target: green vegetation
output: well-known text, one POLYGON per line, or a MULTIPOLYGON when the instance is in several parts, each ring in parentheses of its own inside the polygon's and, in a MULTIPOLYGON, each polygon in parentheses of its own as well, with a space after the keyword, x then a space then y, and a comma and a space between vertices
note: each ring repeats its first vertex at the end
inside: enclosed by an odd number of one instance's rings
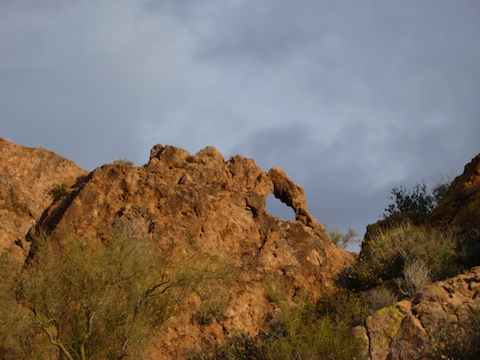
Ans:
POLYGON ((372 288, 387 280, 394 279, 400 279, 400 289, 411 295, 415 290, 429 282, 447 278, 461 272, 461 261, 464 255, 464 250, 460 238, 451 230, 442 231, 432 227, 424 226, 414 226, 409 220, 385 230, 381 231, 368 240, 368 251, 363 251, 358 262, 344 272, 340 279, 340 283, 350 288, 362 291, 372 288))
POLYGON ((355 336, 352 328, 357 325, 364 324, 365 317, 369 314, 367 301, 359 295, 347 290, 339 289, 323 295, 319 301, 312 303, 306 295, 298 295, 293 300, 287 300, 284 283, 279 278, 271 276, 264 282, 270 301, 274 302, 280 310, 270 320, 266 330, 257 337, 253 338, 243 333, 236 333, 228 341, 227 346, 217 346, 211 354, 195 354, 190 356, 190 360, 238 360, 242 359, 259 360, 285 360, 296 359, 300 360, 319 359, 338 360, 359 358, 362 347, 362 341, 355 336))
POLYGON ((356 244, 360 243, 359 235, 354 229, 349 228, 347 233, 343 233, 340 229, 327 227, 327 233, 335 245, 346 249, 349 245, 356 244))
POLYGON ((449 321, 445 319, 437 331, 431 333, 429 341, 427 345, 423 350, 421 359, 432 360, 450 359, 453 360, 468 360, 480 358, 480 309, 472 310, 470 318, 471 320, 467 328, 459 326, 458 323, 449 321))
POLYGON ((262 348, 255 339, 242 332, 237 332, 230 337, 227 342, 226 346, 216 347, 211 355, 204 353, 198 353, 192 354, 187 358, 190 360, 265 360, 264 353, 262 348))
POLYGON ((50 190, 50 194, 55 200, 59 198, 67 192, 68 186, 65 184, 57 184, 50 190))
POLYGON ((134 165, 134 162, 126 158, 122 158, 120 159, 115 160, 111 163, 114 165, 134 165))
POLYGON ((443 198, 451 182, 446 181, 444 182, 438 183, 431 189, 428 188, 424 182, 415 185, 411 190, 407 189, 402 186, 391 190, 392 196, 388 198, 394 201, 394 203, 388 205, 385 211, 387 212, 383 214, 384 218, 396 213, 412 213, 418 215, 431 213, 443 198))
POLYGON ((181 307, 183 295, 201 285, 205 279, 212 278, 210 272, 212 261, 187 259, 181 264, 171 265, 154 246, 151 240, 145 236, 146 229, 142 222, 136 221, 120 222, 115 228, 113 238, 107 242, 89 241, 75 237, 56 242, 46 236, 39 236, 35 239, 33 255, 23 267, 10 264, 7 258, 2 258, 0 320, 0 359, 32 359, 59 358, 71 360, 100 359, 119 359, 138 356, 164 322, 181 307))
POLYGON ((352 292, 340 290, 325 294, 315 305, 310 303, 301 297, 294 306, 281 312, 278 316, 271 321, 270 327, 264 335, 263 349, 264 359, 275 360, 302 359, 352 359, 359 358, 362 344, 361 340, 355 337, 352 328, 357 325, 362 324, 367 314, 366 304, 362 298, 352 292))

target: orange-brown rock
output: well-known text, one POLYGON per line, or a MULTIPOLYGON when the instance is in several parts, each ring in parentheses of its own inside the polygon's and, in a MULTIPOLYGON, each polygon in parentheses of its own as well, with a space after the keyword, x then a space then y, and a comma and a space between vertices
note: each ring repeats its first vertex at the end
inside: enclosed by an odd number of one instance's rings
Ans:
POLYGON ((427 286, 413 298, 403 300, 394 305, 380 310, 366 320, 368 355, 368 360, 412 360, 421 358, 422 351, 429 343, 430 336, 437 332, 449 322, 458 324, 459 328, 463 327, 468 330, 471 325, 472 315, 472 310, 480 314, 480 267, 474 267, 470 271, 452 278, 427 286))
POLYGON ((50 192, 55 185, 61 185, 72 186, 79 177, 87 173, 71 161, 61 157, 55 153, 41 148, 30 148, 16 145, 0 137, 0 252, 11 251, 25 255, 28 250, 24 240, 27 233, 40 217, 44 210, 52 203, 53 199, 50 192))
POLYGON ((185 350, 226 340, 225 336, 237 330, 243 331, 253 336, 258 334, 264 326, 267 317, 276 308, 267 295, 265 278, 275 276, 285 283, 288 298, 302 290, 315 298, 324 290, 332 286, 335 277, 344 267, 354 262, 354 255, 336 247, 328 237, 324 229, 308 212, 303 189, 297 185, 279 168, 273 169, 267 174, 258 167, 253 160, 237 155, 226 161, 214 147, 208 147, 194 155, 175 147, 158 145, 152 149, 149 163, 142 167, 123 165, 105 165, 93 171, 83 183, 69 192, 51 206, 38 223, 35 231, 45 230, 51 233, 53 239, 61 240, 66 228, 88 239, 108 239, 112 234, 112 225, 122 220, 141 219, 148 224, 149 235, 171 259, 186 257, 195 253, 203 253, 223 259, 236 268, 239 275, 229 286, 226 293, 227 306, 219 319, 203 326, 192 320, 202 301, 192 298, 189 308, 170 321, 154 351, 158 358, 182 358, 185 350), (297 221, 282 221, 266 212, 266 197, 272 193, 295 210, 297 221))
POLYGON ((438 207, 433 211, 432 218, 436 223, 452 225, 460 229, 461 233, 466 236, 480 238, 480 153, 470 163, 466 165, 463 174, 455 178, 438 207))

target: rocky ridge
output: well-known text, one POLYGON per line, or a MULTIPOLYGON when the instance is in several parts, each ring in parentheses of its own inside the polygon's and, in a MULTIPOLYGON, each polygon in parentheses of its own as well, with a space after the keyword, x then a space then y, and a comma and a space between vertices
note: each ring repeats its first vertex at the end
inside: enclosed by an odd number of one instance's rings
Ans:
MULTIPOLYGON (((322 227, 309 213, 303 188, 294 183, 279 167, 264 173, 252 160, 238 155, 226 160, 214 147, 208 147, 194 155, 176 147, 157 145, 152 149, 149 163, 142 167, 123 165, 105 165, 88 174, 73 163, 47 150, 21 147, 0 138, 1 189, 0 194, 0 251, 9 251, 23 258, 27 255, 30 243, 40 231, 47 231, 54 240, 61 241, 69 230, 91 241, 109 241, 114 225, 123 221, 141 220, 146 227, 148 234, 173 261, 200 252, 228 261, 238 271, 225 293, 226 304, 220 316, 202 324, 197 318, 203 300, 194 296, 188 300, 188 308, 170 320, 149 354, 155 358, 174 359, 183 358, 185 351, 197 348, 207 349, 215 343, 224 343, 227 336, 239 330, 255 337, 278 309, 267 293, 264 281, 273 274, 285 284, 287 297, 291 299, 299 292, 306 291, 314 298, 331 287, 337 274, 355 261, 355 256, 334 246, 322 227), (295 211, 295 221, 280 221, 265 210, 266 197, 272 193, 295 211), (56 184, 67 184, 69 189, 52 203, 50 192, 56 184)), ((461 327, 468 323, 471 311, 480 309, 480 268, 476 267, 463 274, 428 286, 413 297, 378 311, 367 319, 366 326, 354 329, 365 341, 365 360, 416 359, 422 347, 428 345, 428 338, 443 326, 445 319, 461 327)), ((479 232, 478 198, 480 182, 480 155, 465 167, 465 172, 455 180, 446 197, 432 216, 434 222, 445 225, 454 224, 465 234, 475 237, 479 232)))
POLYGON ((146 224, 148 234, 173 261, 199 252, 224 259, 237 269, 239 275, 229 286, 226 294, 227 304, 221 316, 204 325, 192 321, 202 306, 201 299, 192 298, 189 308, 170 321, 156 347, 155 357, 180 358, 185 351, 201 346, 205 348, 216 342, 223 343, 228 335, 238 330, 254 336, 260 332, 276 307, 269 299, 264 282, 266 277, 273 275, 285 283, 287 294, 291 298, 299 291, 306 291, 315 299, 324 290, 332 287, 336 274, 354 261, 354 255, 336 247, 328 237, 324 229, 308 212, 304 191, 279 168, 275 168, 266 173, 256 166, 254 161, 238 155, 226 161, 214 147, 208 147, 192 156, 187 151, 170 146, 157 145, 152 149, 149 163, 142 167, 126 165, 105 165, 96 169, 46 210, 30 234, 30 239, 34 241, 36 233, 47 231, 54 240, 61 241, 67 230, 92 241, 108 240, 116 223, 140 219, 146 224), (293 209, 296 215, 295 221, 281 221, 265 211, 266 199, 271 193, 293 209))

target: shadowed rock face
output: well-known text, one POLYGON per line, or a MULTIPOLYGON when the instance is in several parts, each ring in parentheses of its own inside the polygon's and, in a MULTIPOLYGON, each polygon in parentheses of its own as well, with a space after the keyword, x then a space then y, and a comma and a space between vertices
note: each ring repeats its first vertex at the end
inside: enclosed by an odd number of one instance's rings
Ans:
POLYGON ((419 358, 423 347, 427 345, 430 336, 445 327, 445 322, 451 322, 467 329, 471 326, 472 311, 480 312, 480 267, 474 267, 470 271, 452 278, 427 286, 412 299, 403 300, 392 306, 382 309, 367 319, 367 331, 368 355, 370 360, 413 360, 419 358))
POLYGON ((61 240, 66 228, 92 241, 105 240, 112 236, 112 225, 120 221, 140 219, 147 224, 148 234, 173 261, 200 252, 224 259, 232 264, 239 272, 237 279, 230 284, 226 295, 228 303, 221 319, 203 327, 191 319, 200 305, 193 300, 191 307, 174 318, 166 327, 155 354, 167 358, 179 357, 187 349, 217 341, 223 342, 226 335, 239 329, 255 336, 264 326, 266 320, 275 307, 268 299, 264 282, 265 277, 274 275, 283 279, 289 298, 299 291, 306 291, 314 298, 333 284, 333 279, 343 268, 354 261, 353 255, 333 245, 322 226, 309 214, 303 189, 297 185, 279 168, 272 169, 268 174, 255 165, 254 161, 238 155, 226 161, 214 147, 207 147, 195 155, 171 146, 156 145, 152 150, 149 163, 142 167, 123 165, 105 165, 92 172, 82 184, 54 203, 43 215, 31 235, 41 230, 48 230, 54 239, 61 240), (283 222, 266 212, 266 197, 272 193, 294 209, 297 220, 283 222))
POLYGON ((28 249, 27 245, 24 240, 27 233, 40 217, 44 210, 52 203, 53 199, 50 192, 54 186, 64 184, 71 187, 79 177, 88 173, 69 160, 65 159, 50 151, 40 148, 30 148, 16 145, 0 137, 0 252, 10 251, 24 257, 28 249))

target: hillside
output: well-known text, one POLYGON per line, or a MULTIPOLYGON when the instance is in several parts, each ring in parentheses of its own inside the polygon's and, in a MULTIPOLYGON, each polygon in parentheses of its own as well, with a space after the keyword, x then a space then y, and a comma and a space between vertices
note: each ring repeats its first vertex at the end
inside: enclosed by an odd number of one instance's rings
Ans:
MULTIPOLYGON (((22 147, 0 139, 0 163, 2 187, 0 191, 0 246, 2 273, 0 292, 4 311, 0 310, 0 358, 41 358, 72 354, 72 359, 103 358, 193 359, 190 354, 214 355, 235 336, 242 334, 259 346, 263 340, 281 341, 288 333, 288 321, 303 313, 294 327, 300 333, 311 326, 321 334, 320 324, 328 324, 329 337, 350 333, 355 335, 338 346, 362 344, 364 360, 415 359, 448 317, 461 327, 470 323, 472 311, 480 309, 479 269, 474 267, 464 274, 429 285, 416 292, 374 310, 369 293, 335 293, 339 276, 372 255, 373 234, 408 216, 401 214, 370 227, 360 257, 334 245, 325 230, 309 212, 304 191, 278 167, 265 172, 251 160, 238 155, 226 160, 214 147, 207 147, 194 155, 173 146, 156 145, 151 151, 149 163, 139 167, 125 164, 101 166, 88 174, 73 163, 47 150, 22 147), (266 212, 266 197, 272 194, 293 209, 297 220, 282 221, 266 212), (154 329, 150 334, 132 332, 141 313, 145 310, 143 321, 154 329), (308 320, 320 316, 322 305, 328 315, 315 324, 308 320), (10 259, 27 263, 21 267, 8 265, 10 259), (332 327, 333 314, 344 321, 332 327), (304 313, 317 302, 318 308, 311 313, 304 313), (146 335, 153 341, 139 340, 146 335)), ((479 239, 480 155, 454 181, 441 204, 425 221, 434 229, 454 227, 457 235, 475 245, 479 239)), ((469 265, 479 265, 477 253, 471 253, 469 265)), ((332 347, 327 358, 342 359, 344 355, 335 355, 332 347)), ((273 358, 264 354, 249 359, 273 358)))
MULTIPOLYGON (((65 241, 66 232, 87 239, 94 246, 111 238, 115 224, 141 219, 146 226, 147 237, 154 240, 158 250, 168 255, 173 265, 182 259, 199 253, 228 261, 236 270, 237 275, 225 291, 226 303, 223 313, 206 326, 190 321, 201 308, 201 299, 192 299, 189 309, 185 309, 168 323, 157 346, 157 356, 179 356, 188 349, 224 341, 225 336, 240 330, 252 336, 258 334, 276 307, 268 298, 264 279, 273 275, 285 283, 288 296, 292 297, 301 289, 316 299, 323 290, 331 288, 336 274, 355 260, 353 255, 333 245, 322 226, 309 214, 303 189, 297 185, 279 168, 264 172, 251 160, 238 155, 226 161, 215 148, 209 147, 194 155, 174 147, 157 145, 152 150, 149 163, 142 167, 126 165, 104 165, 80 180, 49 207, 32 195, 30 201, 33 206, 47 208, 41 216, 36 212, 38 222, 30 232, 28 239, 35 245, 36 235, 44 231, 56 242, 65 241), (272 193, 294 209, 297 220, 284 222, 268 214, 265 209, 266 197, 272 193)), ((65 179, 53 178, 49 168, 38 176, 45 185, 41 189, 33 188, 28 192, 44 194, 55 183, 67 183, 65 179)), ((14 160, 19 164, 40 162, 41 150, 23 152, 22 158, 14 160)), ((24 165, 19 165, 17 183, 22 183, 24 165)), ((24 182, 25 190, 30 188, 30 182, 24 182)), ((80 169, 75 176, 84 174, 80 169)))

